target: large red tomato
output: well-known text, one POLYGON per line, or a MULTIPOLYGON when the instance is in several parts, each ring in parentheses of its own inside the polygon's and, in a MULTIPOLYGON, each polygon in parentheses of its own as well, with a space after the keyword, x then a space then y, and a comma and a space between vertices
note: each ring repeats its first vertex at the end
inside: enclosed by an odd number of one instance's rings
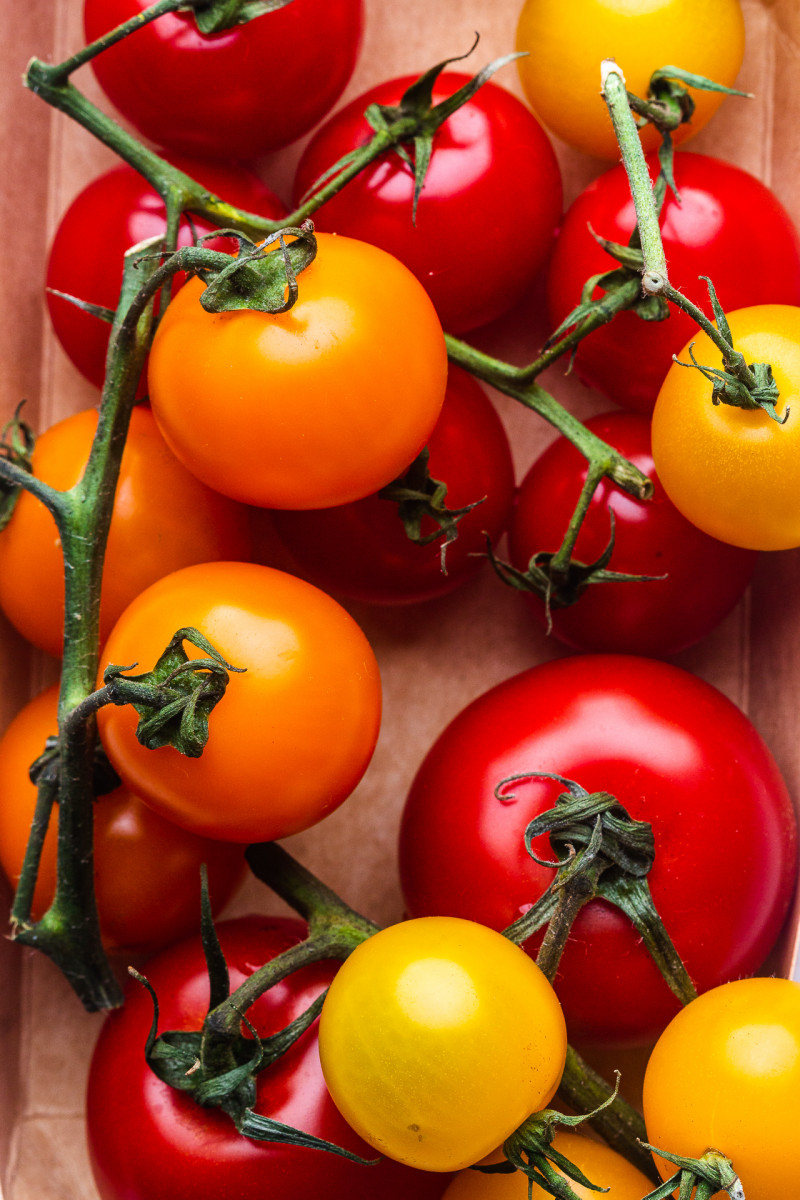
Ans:
MULTIPOLYGON (((442 572, 440 538, 424 546, 409 540, 395 504, 375 494, 359 501, 327 509, 304 511, 275 511, 271 515, 278 532, 302 573, 323 589, 371 603, 407 603, 428 599, 452 590, 482 569, 486 530, 494 544, 506 526, 514 492, 513 464, 505 430, 488 397, 469 375, 451 366, 443 408, 428 442, 430 478, 447 483, 446 505, 451 509, 481 501, 458 521, 458 538, 446 548, 446 574, 442 572)), ((426 516, 421 531, 424 538, 437 529, 435 522, 426 516)))
MULTIPOLYGON (((765 185, 739 167, 694 152, 675 155, 675 178, 681 194, 680 205, 670 192, 663 207, 661 226, 671 283, 705 311, 710 312, 707 288, 700 276, 711 277, 725 311, 762 303, 800 304, 800 239, 786 210, 765 185)), ((575 367, 582 380, 615 402, 638 411, 651 412, 673 356, 698 332, 693 320, 671 305, 668 320, 648 323, 632 313, 622 313, 580 342, 575 367)), ((597 243, 591 231, 611 241, 626 244, 635 225, 634 208, 624 167, 618 166, 600 176, 573 202, 564 219, 548 275, 549 308, 555 328, 579 302, 583 286, 592 275, 614 269, 616 264, 597 243)), ((648 159, 653 178, 659 169, 656 157, 648 159)))
MULTIPOLYGON (((241 847, 200 837, 162 818, 123 785, 97 799, 95 806, 95 887, 102 938, 108 950, 128 954, 149 954, 200 928, 201 863, 207 866, 210 898, 216 913, 231 897, 245 870, 241 847)), ((0 740, 0 865, 12 884, 19 876, 35 808, 36 791, 27 769, 44 750, 46 737, 56 734, 58 688, 53 686, 31 700, 12 722, 0 740)), ((44 844, 33 905, 34 919, 41 917, 55 895, 58 811, 56 807, 44 844)))
MULTIPOLYGON (((502 929, 538 900, 554 875, 527 855, 522 838, 528 821, 552 806, 562 786, 548 780, 519 781, 494 794, 502 780, 524 772, 553 772, 578 782, 589 791, 611 791, 634 818, 650 821, 655 836, 655 862, 649 877, 653 899, 699 991, 757 969, 777 935, 793 892, 797 828, 788 793, 770 753, 747 718, 715 688, 672 665, 630 656, 597 655, 566 658, 533 668, 495 687, 464 710, 439 737, 419 770, 406 805, 400 839, 401 879, 411 915, 456 914, 502 929)), ((636 1043, 652 1039, 679 1007, 627 917, 601 900, 591 902, 578 916, 554 981, 572 1040, 636 1043)), ((543 835, 532 843, 538 858, 553 858, 549 839, 543 835)))
MULTIPOLYGON (((516 302, 547 258, 561 213, 562 187, 557 161, 543 128, 518 99, 491 81, 446 120, 434 136, 432 157, 413 223, 414 171, 392 150, 363 171, 314 216, 318 228, 364 239, 386 249, 406 264, 426 287, 446 329, 460 332, 493 320, 516 302)), ((383 83, 344 107, 315 134, 299 164, 294 195, 298 201, 322 174, 347 153, 369 141, 373 131, 362 114, 369 104, 397 105, 414 78, 410 76, 383 83)), ((432 93, 437 104, 466 83, 469 76, 449 73, 440 77, 432 93)))
MULTIPOLYGON (((117 307, 122 279, 123 254, 132 246, 150 237, 163 235, 166 228, 166 212, 163 200, 137 171, 123 164, 96 178, 81 191, 61 218, 50 249, 45 286, 111 310, 117 307)), ((56 334, 70 360, 97 388, 103 385, 110 326, 48 290, 47 307, 56 334)), ((283 204, 253 173, 242 168, 169 156, 171 162, 219 196, 245 210, 278 219, 286 213, 283 204)), ((184 215, 179 225, 178 246, 190 245, 193 240, 192 228, 184 215)), ((226 238, 204 243, 214 250, 231 251, 235 244, 226 238)), ((200 218, 191 218, 198 237, 210 233, 213 226, 200 218)))
MULTIPOLYGON (((291 4, 218 34, 201 35, 190 12, 165 14, 94 59, 92 65, 102 88, 121 113, 146 137, 160 145, 211 158, 252 159, 289 143, 311 128, 331 108, 352 74, 361 39, 363 0, 292 0, 291 4)), ((148 0, 84 0, 84 23, 87 40, 92 41, 151 6, 148 0)))
MULTIPOLYGON (((620 581, 591 584, 574 605, 551 609, 553 633, 561 640, 580 649, 670 656, 708 634, 737 602, 750 580, 758 554, 725 544, 703 533, 682 516, 666 495, 654 469, 650 445, 650 421, 642 414, 617 411, 589 419, 586 427, 622 453, 653 481, 654 495, 650 501, 639 501, 604 480, 595 492, 576 543, 573 558, 587 564, 597 561, 609 543, 613 512, 615 543, 608 569, 655 577, 647 582, 620 581)), ((565 437, 559 437, 532 466, 520 487, 510 530, 510 549, 513 565, 524 572, 533 554, 558 551, 587 476, 587 461, 565 437)), ((547 622, 544 600, 532 594, 530 606, 541 623, 547 622)))
MULTIPOLYGON (((216 1109, 198 1107, 191 1099, 160 1081, 146 1064, 143 1048, 152 1019, 152 1002, 139 984, 130 986, 124 1007, 106 1019, 93 1057, 88 1086, 88 1139, 94 1177, 102 1200, 240 1200, 245 1196, 270 1196, 280 1200, 306 1200, 316 1196, 339 1200, 406 1200, 410 1196, 433 1200, 445 1189, 450 1176, 417 1171, 384 1158, 377 1166, 361 1165, 324 1151, 250 1140, 238 1134, 229 1118, 216 1109)), ((315 1025, 276 1063, 258 1076, 257 1112, 331 1142, 367 1159, 376 1154, 351 1130, 330 1099, 321 1073, 315 1025)), ((160 998, 160 1029, 199 1030, 208 1007, 209 986, 201 945, 198 939, 183 943, 151 961, 144 970, 160 998)), ((304 939, 306 929, 299 921, 248 917, 220 924, 218 930, 234 989, 265 962, 304 939)), ((262 1038, 277 1032, 302 1013, 331 982, 337 964, 321 963, 303 968, 272 988, 248 1010, 248 1017, 262 1038)))

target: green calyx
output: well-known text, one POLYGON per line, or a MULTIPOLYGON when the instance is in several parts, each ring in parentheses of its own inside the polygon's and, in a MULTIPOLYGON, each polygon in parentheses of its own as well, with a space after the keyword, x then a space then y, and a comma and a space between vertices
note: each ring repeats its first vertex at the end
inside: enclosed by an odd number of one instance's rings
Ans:
POLYGON ((397 504, 399 516, 403 523, 407 537, 413 542, 421 546, 426 546, 437 540, 442 539, 440 554, 442 573, 446 574, 446 549, 457 539, 459 522, 464 515, 483 502, 484 497, 460 508, 452 509, 446 506, 447 484, 432 477, 429 472, 429 452, 427 446, 420 453, 404 474, 378 492, 380 498, 397 504), (435 522, 437 528, 427 534, 422 534, 422 522, 426 517, 435 522))
POLYGON ((242 234, 231 230, 221 230, 207 236, 199 242, 223 236, 235 238, 240 251, 220 269, 217 257, 211 266, 204 268, 201 261, 193 267, 207 285, 199 300, 206 312, 215 313, 243 310, 252 310, 274 314, 288 311, 296 302, 298 295, 297 277, 316 258, 317 246, 313 223, 309 220, 298 227, 286 227, 257 245, 242 234))
POLYGON ((276 11, 289 5, 293 0, 189 0, 186 6, 192 9, 197 26, 201 33, 214 34, 248 22, 260 16, 276 11))
MULTIPOLYGON (((32 429, 20 416, 25 401, 21 401, 13 415, 0 431, 0 457, 27 473, 32 473, 32 456, 35 443, 35 437, 32 429)), ((20 489, 16 485, 0 480, 0 532, 6 527, 12 515, 20 489)))
POLYGON ((229 679, 228 671, 241 672, 246 668, 235 667, 225 661, 203 635, 193 628, 183 628, 176 633, 152 670, 135 677, 124 675, 136 665, 125 667, 112 664, 105 668, 103 678, 108 701, 117 705, 131 704, 140 717, 136 732, 139 742, 150 750, 170 745, 188 757, 200 757, 208 739, 208 720, 210 713, 225 693, 229 679), (185 640, 209 657, 189 659, 184 648, 185 640))
POLYGON ((745 1200, 744 1190, 730 1160, 716 1150, 709 1149, 698 1159, 686 1158, 654 1147, 644 1142, 644 1148, 676 1165, 678 1169, 674 1175, 645 1196, 642 1200, 666 1200, 678 1190, 679 1200, 708 1200, 719 1192, 727 1192, 732 1200, 745 1200))

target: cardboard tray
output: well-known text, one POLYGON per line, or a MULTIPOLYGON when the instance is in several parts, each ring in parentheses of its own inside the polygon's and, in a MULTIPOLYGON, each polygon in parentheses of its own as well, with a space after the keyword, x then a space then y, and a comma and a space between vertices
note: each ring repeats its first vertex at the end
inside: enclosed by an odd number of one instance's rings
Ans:
MULTIPOLYGON (((420 759, 440 729, 463 705, 494 684, 528 666, 564 653, 530 625, 523 605, 487 573, 453 596, 412 609, 381 611, 351 605, 377 652, 385 685, 385 720, 375 760, 355 795, 323 825, 290 841, 291 850, 357 907, 385 924, 402 916, 394 862, 396 827, 408 784, 420 759), (361 853, 353 855, 354 827, 361 853)), ((87 181, 114 163, 110 152, 20 87, 20 78, 30 55, 58 61, 82 44, 80 0, 28 0, 4 9, 0 87, 4 132, 0 150, 0 180, 3 207, 5 300, 0 328, 0 413, 4 420, 23 396, 28 399, 28 418, 39 428, 97 401, 97 394, 72 368, 50 334, 42 303, 42 282, 48 241, 61 212, 87 181)), ((0 940, 0 1178, 7 1200, 97 1200, 84 1149, 82 1106, 86 1063, 102 1017, 86 1015, 48 961, 0 940)), ((800 669, 796 606, 800 600, 800 556, 793 552, 765 555, 747 598, 709 639, 674 660, 717 686, 749 714, 773 751, 795 796, 800 795, 800 740, 797 736, 794 700, 800 669)), ((743 0, 749 42, 739 85, 756 94, 752 102, 729 100, 690 147, 729 159, 768 182, 800 224, 800 123, 797 119, 800 9, 793 0, 743 0)), ((469 46, 475 29, 482 33, 477 66, 512 49, 519 0, 404 0, 403 4, 366 0, 368 20, 362 58, 344 100, 383 78, 420 70, 469 46)), ((56 664, 27 648, 0 618, 0 728, 4 727, 28 697, 55 677, 56 664)), ((537 288, 508 320, 480 333, 481 346, 504 357, 527 362, 546 333, 537 288)), ((553 435, 551 429, 504 397, 495 397, 511 436, 519 476, 553 435)), ((553 369, 544 382, 582 418, 608 407, 607 403, 553 369)), ((605 166, 559 146, 568 202, 605 166)), ((302 143, 262 163, 264 178, 286 195, 302 143)), ((234 904, 234 911, 282 909, 264 888, 252 882, 234 904)), ((777 969, 799 977, 796 934, 786 932, 777 969)), ((75 80, 97 100, 98 92, 88 68, 75 80)), ((498 77, 506 87, 519 91, 513 66, 498 77)))

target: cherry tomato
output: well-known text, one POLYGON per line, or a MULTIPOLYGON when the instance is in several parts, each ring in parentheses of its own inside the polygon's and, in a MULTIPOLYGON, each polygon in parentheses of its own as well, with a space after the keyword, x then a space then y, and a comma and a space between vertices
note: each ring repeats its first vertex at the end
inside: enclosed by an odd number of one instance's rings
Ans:
MULTIPOLYGON (((766 1200, 793 1193, 800 1165, 800 1151, 796 1134, 797 1097, 800 1086, 800 984, 777 978, 740 979, 706 993, 681 1011, 662 1034, 650 1057, 644 1082, 644 1108, 649 1143, 682 1156, 698 1157, 711 1147, 731 1159, 748 1200, 766 1200)), ((664 1179, 669 1178, 677 1168, 657 1156, 655 1161, 664 1179)))
MULTIPOLYGON (((660 392, 653 417, 652 438, 654 461, 666 492, 682 514, 708 534, 735 545, 764 550, 786 549, 800 545, 800 354, 800 307, 761 305, 728 314, 735 346, 749 363, 770 363, 780 395, 776 408, 780 417, 789 414, 785 424, 776 423, 763 409, 748 410, 712 403, 712 385, 698 370, 673 364, 660 392)), ((698 332, 693 349, 697 362, 719 369, 723 358, 707 336, 698 332)), ((682 362, 689 362, 688 345, 678 356, 682 362)))
MULTIPOLYGON (((46 279, 46 287, 113 310, 117 307, 122 279, 123 254, 132 246, 166 231, 166 212, 164 202, 141 175, 128 165, 121 165, 96 178, 77 196, 62 217, 50 248, 46 279)), ((48 290, 47 305, 54 330, 68 357, 89 381, 102 389, 110 326, 48 290)), ((283 204, 254 174, 242 168, 169 156, 172 163, 225 199, 245 210, 278 219, 286 213, 283 204)), ((193 230, 185 216, 180 221, 178 246, 192 245, 193 230)), ((206 247, 230 252, 234 245, 228 238, 205 242, 206 247)), ((213 227, 203 219, 191 217, 198 237, 210 233, 213 227)))
MULTIPOLYGON (((800 304, 800 239, 788 214, 772 192, 755 177, 730 164, 703 155, 678 153, 675 158, 675 178, 681 194, 680 205, 670 191, 662 209, 661 229, 672 284, 705 311, 709 311, 708 290, 700 276, 710 276, 725 311, 764 302, 800 304)), ((575 362, 580 379, 623 407, 650 413, 673 356, 696 332, 694 321, 672 304, 668 320, 646 322, 631 312, 622 313, 580 342, 575 362)), ((583 286, 592 275, 615 269, 615 263, 598 244, 589 227, 608 240, 626 245, 636 222, 633 203, 624 168, 619 165, 596 179, 574 202, 564 218, 548 275, 549 308, 554 329, 579 302, 583 286)), ((659 171, 656 156, 648 159, 652 177, 659 171)))
MULTIPOLYGON (((452 590, 481 570, 486 530, 494 544, 506 526, 514 491, 513 465, 507 437, 497 413, 481 388, 465 373, 451 367, 444 406, 428 443, 430 476, 447 484, 446 504, 453 509, 482 500, 458 522, 458 537, 446 550, 446 575, 441 570, 441 539, 424 546, 411 541, 406 534, 395 503, 374 495, 348 505, 308 512, 274 512, 273 517, 278 532, 304 575, 318 586, 354 599, 375 603, 405 603, 428 599, 452 590)), ((423 518, 422 533, 425 537, 437 529, 433 519, 423 518)))
MULTIPOLYGON (((609 569, 658 577, 649 582, 614 582, 591 584, 574 606, 551 609, 553 632, 561 640, 580 649, 614 651, 669 657, 709 633, 739 600, 751 577, 758 554, 711 539, 686 520, 668 499, 654 471, 650 445, 650 424, 644 415, 618 412, 591 418, 586 426, 623 454, 654 481, 654 499, 640 502, 604 480, 596 491, 578 537, 573 557, 587 564, 598 560, 611 536, 611 512, 615 519, 615 542, 609 569)), ((510 531, 511 560, 518 569, 525 571, 532 556, 541 551, 557 552, 588 474, 586 460, 566 438, 559 437, 532 466, 520 488, 510 531)), ((531 594, 531 607, 542 625, 547 624, 544 601, 531 594)))
MULTIPOLYGON (((312 0, 293 0, 292 4, 215 35, 201 35, 190 12, 165 14, 94 59, 91 65, 106 95, 139 132, 157 144, 212 158, 249 160, 288 144, 311 128, 333 105, 350 78, 361 41, 363 0, 327 0, 323 6, 312 0)), ((96 39, 149 7, 149 0, 84 0, 84 25, 87 42, 96 39)))
MULTIPOLYGON (((407 1200, 407 1196, 436 1200, 446 1185, 447 1177, 417 1172, 385 1159, 375 1166, 365 1166, 324 1151, 256 1141, 241 1136, 221 1110, 197 1106, 191 1098, 161 1082, 146 1064, 143 1049, 152 1018, 152 1002, 142 986, 130 985, 124 1007, 111 1015, 103 1026, 92 1061, 88 1089, 88 1140, 95 1181, 102 1200, 207 1200, 240 1200, 244 1196, 273 1196, 282 1200, 308 1200, 312 1195, 339 1200, 407 1200)), ((375 1156, 339 1115, 327 1092, 319 1064, 316 1029, 313 1025, 277 1062, 258 1075, 255 1111, 331 1142, 368 1159, 375 1156)), ((200 940, 192 938, 151 961, 144 970, 160 999, 160 1029, 199 1030, 208 1007, 208 981, 200 940)), ((305 927, 299 921, 251 916, 219 924, 218 931, 234 989, 260 966, 305 938, 305 927)), ((279 1031, 311 1005, 332 979, 337 965, 325 962, 304 967, 269 990, 248 1009, 248 1017, 262 1038, 279 1031)))
POLYGON ((446 385, 446 350, 438 318, 423 289, 403 265, 383 251, 353 239, 320 234, 316 259, 299 275, 299 299, 288 312, 273 315, 247 310, 210 315, 198 303, 204 285, 194 279, 175 296, 160 326, 151 351, 149 380, 154 415, 172 451, 204 482, 235 499, 278 508, 318 508, 362 498, 396 478, 424 446, 438 417, 446 385))
MULTIPOLYGON (((587 655, 552 661, 511 678, 478 698, 444 730, 420 767, 406 804, 400 836, 400 871, 408 909, 412 917, 437 913, 467 917, 501 930, 527 910, 552 881, 553 873, 526 854, 522 836, 529 821, 552 806, 563 787, 547 780, 520 781, 494 795, 501 781, 524 772, 555 772, 588 789, 612 792, 633 817, 653 825, 656 856, 649 878, 653 900, 696 986, 701 991, 758 968, 777 936, 792 896, 796 853, 796 824, 788 793, 770 753, 747 718, 716 689, 675 666, 633 656, 587 655)), ((554 981, 572 1039, 587 1042, 644 1044, 664 1027, 678 1006, 629 920, 600 899, 585 906, 578 916, 554 981)), ((545 834, 532 843, 538 858, 553 857, 545 834)), ((526 943, 532 954, 538 949, 539 937, 526 943)))
MULTIPOLYGON (((517 49, 527 54, 517 62, 523 87, 534 110, 549 130, 575 148, 604 158, 617 158, 618 147, 606 106, 600 94, 600 63, 608 57, 614 57, 623 69, 628 90, 645 99, 653 71, 672 65, 730 87, 734 84, 744 52, 744 23, 739 0, 650 0, 645 4, 631 4, 629 0, 575 0, 567 6, 559 0, 526 0, 521 11, 517 33, 517 49)), ((674 134, 675 143, 686 139, 705 125, 721 103, 722 94, 689 89, 696 106, 691 125, 682 124, 674 134)), ((641 135, 646 150, 658 148, 661 136, 649 125, 641 135)))
MULTIPOLYGON (((434 136, 432 157, 413 223, 414 171, 392 150, 362 172, 316 214, 317 228, 358 237, 381 247, 404 262, 426 288, 447 330, 465 331, 500 316, 519 299, 548 256, 561 214, 562 186, 557 159, 541 126, 515 97, 493 82, 486 82, 476 95, 450 116, 434 136)), ((409 76, 380 84, 339 111, 314 136, 301 158, 295 183, 295 198, 298 202, 324 172, 347 153, 369 142, 373 132, 363 115, 368 104, 396 105, 415 77, 409 76)), ((448 73, 440 77, 432 93, 437 104, 466 84, 468 75, 448 73)))
MULTIPOLYGON (((95 806, 95 885, 102 936, 107 949, 130 954, 151 953, 200 928, 200 867, 204 862, 208 868, 209 892, 215 913, 227 903, 245 873, 241 847, 196 836, 159 816, 123 786, 99 798, 95 806)), ((58 688, 54 686, 39 694, 16 717, 0 739, 0 789, 4 798, 0 810, 0 865, 11 883, 17 883, 34 812, 37 788, 29 780, 28 769, 44 750, 46 737, 57 733, 58 688)), ((58 811, 55 807, 45 841, 34 895, 33 916, 37 920, 49 906, 55 890, 58 811)))
MULTIPOLYGON (((650 1181, 621 1155, 607 1146, 580 1135, 560 1130, 553 1139, 553 1148, 571 1161, 594 1183, 609 1190, 604 1194, 611 1200, 641 1200, 652 1188, 650 1181)), ((513 1174, 485 1174, 471 1169, 458 1174, 445 1192, 445 1200, 525 1200, 528 1195, 528 1178, 519 1170, 513 1174)), ((580 1200, 594 1200, 598 1193, 570 1180, 569 1185, 580 1200)), ((549 1194, 534 1182, 531 1195, 536 1200, 549 1194)), ((501 1154, 490 1156, 487 1162, 501 1161, 501 1154)))
MULTIPOLYGON (((187 758, 171 747, 144 749, 135 738, 136 714, 131 706, 103 708, 98 715, 102 739, 109 758, 125 783, 163 815, 196 832, 235 841, 255 842, 282 838, 314 824, 336 808, 354 789, 371 758, 379 728, 381 697, 378 669, 370 645, 351 617, 323 592, 291 576, 257 564, 213 563, 190 567, 164 578, 143 592, 121 615, 104 649, 104 663, 139 663, 139 672, 151 669, 178 628, 197 627, 228 662, 246 672, 232 675, 226 693, 209 717, 209 741, 200 758, 187 758)), ((186 645, 191 657, 201 655, 186 645)))
MULTIPOLYGON (((127 604, 154 580, 192 563, 248 557, 251 543, 247 510, 201 484, 169 451, 147 407, 137 407, 133 412, 122 463, 107 548, 101 597, 100 636, 104 640, 127 604)), ((20 492, 10 522, 0 534, 0 607, 26 639, 57 657, 63 651, 64 573, 60 541, 52 514, 29 492, 20 492)), ((46 482, 64 491, 75 485, 83 473, 97 425, 97 412, 91 408, 60 421, 37 440, 33 458, 34 473, 46 482)))
POLYGON ((336 1104, 351 1126, 372 1146, 398 1161, 433 1171, 449 1171, 467 1166, 483 1157, 553 1097, 562 1073, 566 1054, 566 1034, 560 1006, 547 979, 520 949, 497 933, 473 922, 433 917, 392 926, 362 943, 342 966, 326 997, 320 1024, 320 1053, 325 1080, 336 1104))

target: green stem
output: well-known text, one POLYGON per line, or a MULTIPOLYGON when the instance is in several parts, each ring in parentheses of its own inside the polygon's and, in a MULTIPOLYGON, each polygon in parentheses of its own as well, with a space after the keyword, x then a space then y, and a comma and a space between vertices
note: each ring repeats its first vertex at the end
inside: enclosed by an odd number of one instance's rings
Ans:
POLYGON ((582 488, 580 496, 559 549, 550 562, 550 571, 554 576, 558 574, 566 575, 569 570, 573 550, 583 522, 595 492, 606 473, 606 465, 602 462, 590 462, 587 476, 582 488))
POLYGON ((30 832, 21 868, 10 916, 12 927, 15 936, 20 929, 30 925, 31 914, 34 894, 42 851, 54 804, 58 794, 58 786, 56 782, 42 778, 37 786, 37 798, 30 832))
POLYGON ((713 343, 722 355, 726 368, 736 375, 750 391, 758 385, 755 376, 742 355, 734 349, 716 325, 705 315, 701 309, 670 284, 666 283, 663 290, 664 296, 692 318, 713 343))
POLYGON ((191 7, 195 0, 157 0, 154 4, 71 56, 59 64, 47 66, 49 78, 53 85, 58 86, 66 82, 72 73, 90 61, 103 51, 164 14, 191 7))
POLYGON ((609 109, 633 196, 644 262, 642 288, 647 295, 656 295, 661 293, 668 278, 667 264, 662 242, 653 190, 638 130, 631 112, 623 73, 613 59, 607 59, 601 65, 601 92, 609 109))

